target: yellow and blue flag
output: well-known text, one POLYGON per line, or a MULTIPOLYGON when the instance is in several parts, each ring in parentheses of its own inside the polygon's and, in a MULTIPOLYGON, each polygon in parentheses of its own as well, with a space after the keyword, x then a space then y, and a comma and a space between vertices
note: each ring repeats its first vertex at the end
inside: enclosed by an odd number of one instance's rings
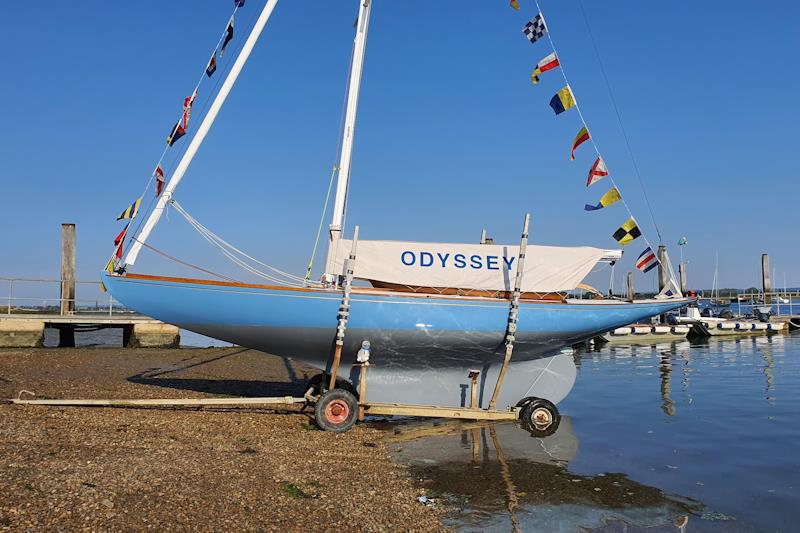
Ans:
POLYGON ((575 100, 569 84, 561 89, 554 95, 549 104, 557 116, 575 105, 575 100))
POLYGON ((601 209, 613 204, 621 200, 621 195, 616 187, 613 187, 603 195, 600 199, 599 203, 595 205, 585 204, 585 211, 592 211, 601 209))
POLYGON ((142 199, 140 196, 139 198, 124 210, 117 218, 117 220, 132 219, 137 216, 142 199))

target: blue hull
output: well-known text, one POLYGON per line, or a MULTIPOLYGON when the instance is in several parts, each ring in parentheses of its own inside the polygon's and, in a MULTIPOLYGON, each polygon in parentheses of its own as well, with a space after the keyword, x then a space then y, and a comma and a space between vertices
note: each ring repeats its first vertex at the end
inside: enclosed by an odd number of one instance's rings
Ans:
MULTIPOLYGON (((481 404, 487 405, 502 358, 509 302, 494 299, 354 291, 343 353, 341 375, 355 379, 354 357, 363 340, 371 341, 373 365, 368 375, 370 400, 462 406, 468 397, 468 369, 481 369, 481 404)), ((113 297, 136 311, 202 334, 325 368, 332 352, 341 292, 323 289, 298 289, 131 275, 125 277, 104 275, 102 280, 113 297)), ((629 303, 580 302, 560 303, 521 303, 513 361, 498 405, 513 405, 524 396, 539 396, 558 403, 570 390, 576 376, 571 357, 557 354, 560 349, 593 336, 686 305, 686 300, 629 303)))

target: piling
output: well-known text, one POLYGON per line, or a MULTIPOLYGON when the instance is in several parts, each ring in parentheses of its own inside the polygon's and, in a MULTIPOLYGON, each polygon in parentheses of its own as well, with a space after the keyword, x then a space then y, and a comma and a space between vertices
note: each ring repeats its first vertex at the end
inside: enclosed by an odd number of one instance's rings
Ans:
POLYGON ((665 245, 659 245, 657 255, 659 263, 658 266, 658 287, 660 292, 667 286, 668 280, 668 270, 666 266, 667 262, 666 253, 666 249, 665 245))
POLYGON ((762 255, 762 288, 764 300, 764 305, 771 305, 772 301, 771 292, 771 282, 769 264, 769 257, 766 253, 762 255))
POLYGON ((686 269, 685 265, 682 261, 679 265, 679 271, 680 289, 682 294, 686 294, 686 288, 687 284, 686 279, 686 269))
POLYGON ((73 314, 75 310, 75 298, 76 292, 75 288, 76 258, 76 229, 75 224, 67 223, 61 225, 62 229, 61 234, 61 257, 60 314, 63 315, 73 314))
MULTIPOLYGON (((668 273, 667 262, 666 245, 659 245, 657 255, 659 263, 658 266, 658 284, 659 292, 663 291, 668 283, 668 273)), ((666 314, 659 315, 659 323, 667 323, 667 318, 666 314)))
POLYGON ((627 272, 627 298, 629 301, 633 301, 635 293, 634 288, 633 272, 627 272))

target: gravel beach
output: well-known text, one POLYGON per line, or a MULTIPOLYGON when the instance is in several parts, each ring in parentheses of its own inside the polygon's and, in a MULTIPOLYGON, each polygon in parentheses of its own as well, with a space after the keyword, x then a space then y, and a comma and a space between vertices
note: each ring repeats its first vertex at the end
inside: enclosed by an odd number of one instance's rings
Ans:
MULTIPOLYGON (((252 531, 442 531, 442 509, 420 505, 407 468, 390 461, 381 430, 360 425, 341 435, 316 430, 309 415, 295 409, 138 409, 23 406, 0 404, 0 531, 129 531, 133 530, 252 531)), ((25 389, 48 398, 163 398, 302 394, 303 383, 315 370, 260 352, 236 347, 230 348, 159 350, 113 348, 0 350, 0 398, 10 398, 25 389)))

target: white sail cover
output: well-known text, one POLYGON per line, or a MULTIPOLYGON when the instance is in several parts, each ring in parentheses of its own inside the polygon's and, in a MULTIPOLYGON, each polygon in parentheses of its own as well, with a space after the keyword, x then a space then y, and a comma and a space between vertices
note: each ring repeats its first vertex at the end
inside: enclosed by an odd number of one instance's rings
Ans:
MULTIPOLYGON (((518 245, 502 245, 358 240, 354 274, 356 278, 410 286, 488 290, 513 290, 519 251, 518 245)), ((602 258, 609 258, 609 251, 591 247, 563 247, 528 245, 522 282, 522 292, 556 292, 573 290, 602 258)), ((340 240, 334 264, 336 273, 344 273, 344 261, 349 255, 352 245, 352 240, 340 240)), ((622 254, 618 251, 612 251, 611 256, 616 260, 622 254)))

